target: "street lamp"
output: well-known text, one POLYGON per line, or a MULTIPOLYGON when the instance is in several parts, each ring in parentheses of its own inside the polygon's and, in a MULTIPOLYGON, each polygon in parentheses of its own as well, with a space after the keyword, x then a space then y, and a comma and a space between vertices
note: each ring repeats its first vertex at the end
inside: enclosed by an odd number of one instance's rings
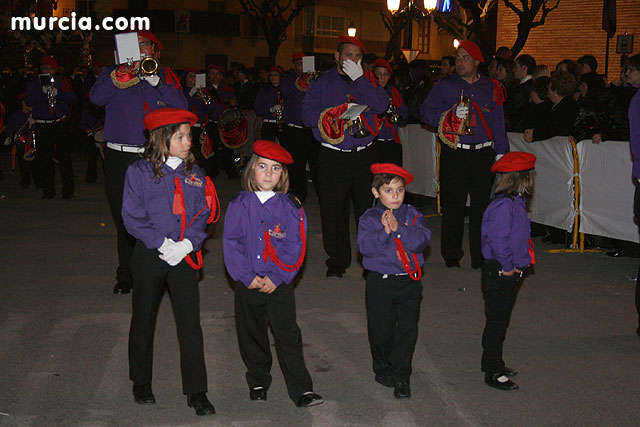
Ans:
POLYGON ((353 37, 357 36, 356 35, 357 30, 354 23, 352 22, 351 22, 347 30, 348 36, 353 37))
POLYGON ((458 39, 454 39, 453 41, 453 45, 456 50, 459 47, 460 43, 458 39))
POLYGON ((402 8, 400 8, 400 0, 387 0, 387 7, 390 13, 397 16, 403 14, 407 15, 408 26, 407 31, 408 39, 406 48, 410 50, 412 49, 412 35, 413 21, 419 21, 430 16, 437 9, 437 0, 423 0, 421 5, 419 0, 407 0, 406 5, 402 8))

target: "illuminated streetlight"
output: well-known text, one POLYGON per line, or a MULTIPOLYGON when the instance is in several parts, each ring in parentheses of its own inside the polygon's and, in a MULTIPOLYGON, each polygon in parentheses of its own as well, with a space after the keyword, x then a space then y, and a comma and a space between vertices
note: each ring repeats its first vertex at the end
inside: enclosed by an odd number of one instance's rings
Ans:
POLYGON ((437 0, 424 0, 424 7, 428 14, 432 12, 436 9, 437 5, 437 0))
POLYGON ((354 23, 352 22, 351 22, 347 30, 348 35, 351 37, 355 37, 356 35, 357 30, 354 23))
POLYGON ((400 2, 400 0, 387 0, 387 4, 388 10, 392 13, 396 12, 399 8, 400 2))
POLYGON ((457 49, 459 47, 460 43, 458 39, 454 39, 453 42, 454 48, 457 49))

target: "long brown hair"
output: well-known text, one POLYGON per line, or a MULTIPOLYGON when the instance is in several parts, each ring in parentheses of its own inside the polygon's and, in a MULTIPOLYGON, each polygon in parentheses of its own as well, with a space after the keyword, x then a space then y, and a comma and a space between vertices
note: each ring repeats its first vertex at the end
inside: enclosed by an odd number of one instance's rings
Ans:
POLYGON ((496 182, 495 193, 505 193, 510 196, 515 196, 519 194, 531 194, 533 187, 534 179, 533 174, 534 170, 528 170, 528 171, 505 173, 498 173, 496 177, 496 182))
MULTIPOLYGON (((154 175, 157 177, 163 177, 162 166, 169 157, 170 147, 170 141, 173 134, 177 132, 182 124, 176 124, 165 126, 151 131, 149 138, 144 146, 145 150, 142 157, 153 165, 154 175)), ((195 162, 195 158, 192 152, 190 152, 185 160, 185 164, 184 169, 186 173, 190 172, 195 162)))
MULTIPOLYGON (((258 162, 261 157, 254 153, 244 169, 242 177, 242 188, 246 191, 256 192, 257 191, 261 191, 257 184, 254 173, 254 170, 258 162)), ((282 172, 279 181, 272 191, 279 193, 286 194, 289 189, 289 176, 287 166, 278 162, 282 168, 282 172)))

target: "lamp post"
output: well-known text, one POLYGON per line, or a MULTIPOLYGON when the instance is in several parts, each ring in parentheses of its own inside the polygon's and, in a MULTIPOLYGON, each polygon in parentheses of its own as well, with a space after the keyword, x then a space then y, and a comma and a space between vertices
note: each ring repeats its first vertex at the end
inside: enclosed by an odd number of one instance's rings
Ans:
POLYGON ((405 6, 400 9, 400 0, 387 0, 387 7, 390 13, 397 16, 402 14, 406 14, 408 23, 406 49, 412 50, 412 35, 413 21, 420 21, 425 18, 430 16, 430 15, 436 8, 437 4, 437 0, 423 0, 421 5, 419 0, 408 0, 405 6))
POLYGON ((348 36, 351 37, 355 37, 356 35, 357 30, 352 20, 347 30, 348 36))

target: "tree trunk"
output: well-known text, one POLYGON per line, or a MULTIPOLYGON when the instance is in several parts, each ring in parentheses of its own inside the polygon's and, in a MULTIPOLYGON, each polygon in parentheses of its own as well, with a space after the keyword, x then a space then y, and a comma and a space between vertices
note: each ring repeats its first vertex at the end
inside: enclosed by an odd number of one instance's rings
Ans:
POLYGON ((513 58, 516 58, 521 50, 522 50, 528 38, 528 36, 531 30, 531 26, 521 22, 517 25, 518 33, 517 38, 514 44, 511 48, 513 58))

